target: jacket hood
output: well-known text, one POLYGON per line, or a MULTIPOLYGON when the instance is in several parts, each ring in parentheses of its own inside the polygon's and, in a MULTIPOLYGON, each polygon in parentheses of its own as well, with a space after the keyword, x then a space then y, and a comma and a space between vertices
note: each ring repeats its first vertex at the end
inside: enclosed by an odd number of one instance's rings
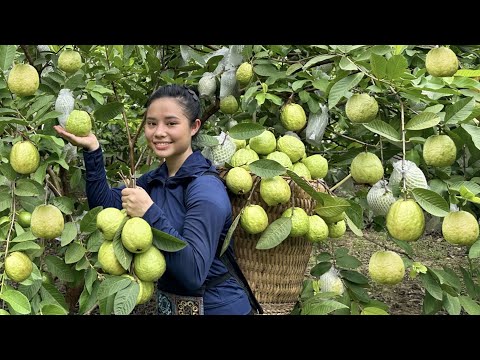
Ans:
MULTIPOLYGON (((169 179, 169 182, 176 183, 187 181, 191 181, 192 179, 202 175, 208 170, 217 172, 216 167, 207 159, 201 154, 200 150, 196 150, 187 158, 175 175, 169 179)), ((147 174, 147 183, 154 181, 158 181, 165 183, 168 177, 168 168, 166 162, 165 162, 156 169, 147 174)))

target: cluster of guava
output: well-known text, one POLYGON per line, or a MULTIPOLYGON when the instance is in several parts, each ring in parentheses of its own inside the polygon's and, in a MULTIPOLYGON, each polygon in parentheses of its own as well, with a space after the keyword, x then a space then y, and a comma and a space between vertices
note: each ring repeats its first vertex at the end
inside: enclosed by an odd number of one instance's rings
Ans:
POLYGON ((136 305, 145 303, 151 299, 155 288, 154 284, 164 273, 166 269, 166 263, 165 258, 161 251, 153 244, 153 234, 151 226, 143 219, 139 217, 128 217, 125 211, 110 207, 102 210, 97 216, 96 223, 97 227, 103 235, 104 239, 98 251, 98 261, 104 273, 112 275, 124 276, 139 284, 139 290, 136 305), (125 269, 118 260, 116 253, 115 254, 114 238, 117 231, 121 232, 119 246, 123 246, 124 250, 133 254, 133 269, 125 269))

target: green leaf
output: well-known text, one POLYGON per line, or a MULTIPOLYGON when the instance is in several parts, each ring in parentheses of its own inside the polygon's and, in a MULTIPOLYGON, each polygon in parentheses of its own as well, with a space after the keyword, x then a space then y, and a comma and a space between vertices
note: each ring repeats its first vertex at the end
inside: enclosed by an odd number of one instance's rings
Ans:
POLYGON ((423 112, 420 114, 415 116, 405 125, 405 129, 408 130, 418 130, 427 129, 433 127, 439 123, 441 119, 440 118, 437 114, 429 112, 423 112))
POLYGON ((100 122, 106 122, 114 118, 119 114, 121 114, 124 109, 123 104, 122 104, 118 102, 113 102, 104 105, 97 108, 93 114, 96 121, 100 122))
POLYGON ((370 59, 370 66, 371 64, 372 71, 375 76, 380 79, 384 78, 386 75, 387 61, 385 57, 372 53, 370 59))
POLYGON ((350 71, 354 71, 358 70, 358 68, 352 61, 351 62, 347 56, 342 56, 340 61, 339 63, 339 67, 343 70, 350 71))
POLYGON ((380 308, 374 307, 366 307, 362 310, 361 315, 389 315, 389 313, 384 310, 380 308))
POLYGON ((102 205, 94 208, 87 212, 80 222, 80 231, 83 233, 91 233, 95 231, 97 229, 96 224, 96 218, 98 214, 103 209, 102 205))
POLYGON ((467 200, 474 202, 476 202, 475 199, 476 199, 475 194, 471 191, 464 185, 462 184, 459 189, 460 196, 467 200))
POLYGON ((84 314, 95 306, 98 300, 97 296, 100 283, 99 281, 95 281, 92 286, 92 288, 90 292, 88 292, 86 286, 83 290, 80 296, 79 303, 79 314, 84 314))
POLYGON ((449 206, 445 199, 437 193, 428 189, 416 188, 411 191, 417 203, 426 211, 431 214, 435 216, 442 217, 446 216, 449 212, 449 206))
POLYGON ((469 250, 468 257, 471 259, 479 258, 480 256, 480 241, 477 240, 470 248, 469 250))
POLYGON ((309 183, 292 171, 287 169, 286 171, 287 173, 297 185, 301 187, 302 189, 314 199, 320 202, 321 203, 323 203, 321 196, 320 198, 320 193, 315 190, 309 183))
POLYGON ((340 270, 341 277, 353 283, 360 285, 367 285, 368 283, 368 278, 362 274, 356 271, 350 270, 342 270, 344 269, 340 270))
POLYGON ((188 245, 188 243, 184 241, 158 229, 152 227, 153 235, 153 241, 156 247, 161 250, 170 252, 174 252, 178 251, 182 249, 188 245))
POLYGON ((472 112, 475 106, 476 100, 472 97, 468 97, 457 101, 453 104, 446 107, 445 116, 444 120, 445 124, 456 124, 468 118, 472 112))
POLYGON ((459 315, 461 311, 461 307, 459 298, 457 297, 452 296, 447 293, 444 293, 443 302, 443 306, 447 311, 450 315, 459 315))
POLYGON ((223 242, 222 247, 220 252, 220 256, 224 254, 224 253, 227 249, 231 241, 231 237, 232 237, 235 230, 241 217, 242 212, 240 212, 235 218, 226 234, 225 238, 223 242))
POLYGON ((424 296, 423 307, 423 313, 428 315, 432 315, 439 311, 442 307, 442 301, 438 300, 431 296, 429 292, 426 292, 424 296))
POLYGON ((261 134, 265 131, 265 127, 256 123, 250 123, 246 122, 244 123, 240 123, 232 127, 229 131, 229 136, 235 139, 240 140, 249 139, 253 137, 257 136, 261 134))
POLYGON ((42 124, 48 120, 52 119, 56 119, 63 114, 57 111, 51 111, 41 116, 35 120, 37 123, 37 125, 41 125, 42 124))
POLYGON ((382 136, 392 141, 401 141, 401 137, 399 133, 392 126, 382 120, 376 119, 372 121, 371 122, 362 124, 363 126, 369 130, 382 136))
POLYGON ((86 251, 84 247, 80 244, 76 242, 74 242, 69 244, 65 253, 65 263, 68 264, 76 263, 78 261, 84 256, 86 251))
POLYGON ((274 76, 277 75, 278 71, 275 66, 268 64, 264 64, 260 65, 257 65, 253 67, 253 71, 257 74, 261 76, 266 76, 266 77, 270 76, 274 76))
POLYGON ((77 235, 77 229, 76 224, 71 222, 67 222, 64 227, 64 229, 61 235, 61 246, 63 247, 67 245, 75 239, 77 235))
POLYGON ((350 204, 347 199, 342 198, 333 196, 328 194, 321 193, 319 196, 324 205, 318 205, 315 207, 315 211, 319 216, 324 217, 334 217, 339 215, 350 207, 350 204))
POLYGON ((436 275, 439 280, 441 285, 445 284, 453 288, 458 292, 461 290, 461 285, 460 280, 456 274, 450 269, 446 267, 445 266, 445 270, 437 269, 430 269, 430 271, 436 275))
POLYGON ((6 123, 13 124, 17 124, 25 126, 29 125, 28 124, 28 122, 22 119, 10 117, 0 117, 0 124, 3 123, 8 124, 6 123))
POLYGON ((13 169, 10 164, 11 163, 4 163, 0 165, 0 171, 8 180, 13 181, 16 179, 17 175, 17 174, 13 169))
POLYGON ((473 77, 479 77, 480 75, 480 70, 466 69, 459 69, 454 75, 454 76, 473 77))
POLYGON ((136 303, 136 300, 140 290, 139 284, 135 282, 131 282, 129 286, 117 292, 114 300, 113 311, 115 315, 127 315, 131 313, 135 307, 136 303))
POLYGON ((336 258, 336 265, 339 267, 343 268, 354 269, 362 265, 361 261, 360 261, 355 257, 350 255, 347 255, 336 258))
POLYGON ((412 257, 414 256, 413 250, 409 242, 405 241, 398 240, 392 237, 391 236, 391 240, 398 246, 402 249, 409 255, 412 257))
POLYGON ((65 86, 64 87, 69 89, 74 90, 80 85, 85 83, 85 80, 83 79, 83 75, 79 73, 77 73, 71 77, 65 82, 65 86))
POLYGON ((265 101, 265 93, 258 93, 255 97, 256 102, 257 100, 258 106, 259 106, 263 105, 265 101))
POLYGON ((100 230, 97 229, 97 230, 92 233, 88 236, 87 249, 88 252, 98 252, 99 249, 101 245, 104 240, 104 237, 100 230))
POLYGON ((30 106, 29 107, 25 118, 29 118, 30 116, 46 106, 50 107, 53 103, 55 99, 55 96, 51 95, 43 95, 45 96, 40 96, 36 98, 37 100, 30 106))
POLYGON ((393 55, 389 60, 388 58, 386 69, 386 74, 387 78, 394 80, 399 78, 403 75, 406 70, 408 66, 407 60, 401 55, 393 55))
POLYGON ((8 70, 11 66, 13 62, 15 56, 16 50, 16 46, 14 45, 0 45, 0 69, 4 71, 8 70))
POLYGON ((461 124, 461 127, 470 135, 472 140, 474 144, 477 149, 480 149, 480 128, 476 126, 472 125, 465 124, 461 124))
POLYGON ((4 290, 3 293, 0 293, 0 299, 1 299, 8 303, 11 308, 16 312, 23 315, 31 313, 31 307, 30 303, 28 299, 25 295, 20 292, 16 290, 4 290))
POLYGON ((325 315, 330 313, 336 310, 341 309, 347 308, 349 307, 337 301, 331 300, 325 300, 320 303, 314 303, 305 305, 301 310, 301 315, 325 315))
POLYGON ((4 211, 5 209, 10 208, 12 201, 12 196, 8 193, 4 192, 0 192, 0 211, 4 211))
POLYGON ((345 281, 347 285, 347 289, 349 293, 350 296, 356 299, 358 299, 358 301, 365 302, 365 303, 370 301, 371 300, 365 288, 356 284, 351 282, 345 281))
MULTIPOLYGON (((16 110, 12 109, 4 108, 0 108, 0 115, 7 114, 16 114, 17 112, 16 110)), ((1 44, 0 46, 1 48, 1 44)))
POLYGON ((86 270, 85 275, 85 289, 90 293, 92 293, 94 283, 97 281, 97 272, 95 269, 91 268, 90 268, 86 270))
POLYGON ((82 270, 86 270, 91 268, 91 265, 89 261, 86 257, 82 257, 75 265, 75 270, 79 271, 82 270))
POLYGON ((478 286, 475 284, 470 273, 466 271, 463 267, 459 266, 460 270, 461 270, 465 286, 467 292, 470 297, 475 298, 480 294, 480 290, 478 286))
POLYGON ((37 239, 37 237, 33 235, 33 233, 29 230, 15 237, 12 241, 13 242, 21 242, 35 240, 37 239))
POLYGON ((54 285, 46 283, 47 284, 42 284, 42 286, 40 290, 40 293, 42 298, 42 302, 53 304, 55 304, 64 308, 64 309, 68 309, 68 306, 63 295, 54 285))
POLYGON ((41 249, 40 245, 37 244, 37 243, 30 241, 25 241, 16 244, 9 249, 9 251, 13 252, 14 251, 35 250, 37 250, 41 249))
POLYGON ((362 237, 363 235, 363 233, 350 218, 347 214, 346 212, 345 215, 345 219, 346 223, 351 231, 356 235, 362 237))
POLYGON ((120 236, 114 236, 113 241, 113 246, 115 257, 116 257, 118 261, 125 270, 129 270, 133 257, 132 253, 126 250, 123 244, 120 236))
POLYGON ((219 145, 219 141, 216 137, 209 135, 199 133, 201 134, 198 134, 195 140, 196 143, 198 147, 202 148, 205 147, 211 147, 217 145, 219 145))
POLYGON ((288 76, 292 74, 298 70, 302 68, 302 64, 300 63, 297 63, 290 65, 286 72, 287 77, 288 76))
POLYGON ((441 301, 443 297, 443 292, 439 284, 435 278, 431 275, 430 271, 425 274, 420 274, 420 277, 424 286, 426 291, 434 298, 437 300, 441 301))
POLYGON ((45 263, 49 272, 54 276, 58 277, 61 280, 67 282, 73 282, 75 279, 74 273, 70 266, 64 263, 64 262, 59 256, 48 255, 45 259, 45 263))
POLYGON ((479 304, 469 297, 465 296, 460 296, 459 298, 462 306, 466 312, 470 315, 480 315, 480 308, 479 304))
POLYGON ((42 315, 67 315, 68 313, 69 312, 62 307, 54 304, 46 304, 44 305, 43 305, 40 311, 42 315))
POLYGON ((290 217, 280 217, 268 225, 261 235, 256 245, 256 249, 263 250, 270 249, 278 245, 282 242, 289 236, 292 226, 292 222, 290 217))
POLYGON ((349 90, 356 86, 360 82, 364 75, 364 74, 360 72, 353 75, 350 75, 340 80, 334 84, 330 90, 328 97, 328 108, 331 109, 337 105, 341 98, 345 96, 348 90, 349 90))
POLYGON ((283 100, 280 97, 270 93, 266 93, 265 95, 266 99, 270 100, 270 101, 279 106, 283 104, 283 100))
POLYGON ((23 178, 18 180, 17 181, 15 189, 15 195, 20 196, 36 196, 40 195, 41 191, 40 192, 38 188, 35 181, 28 179, 23 178))
POLYGON ((305 70, 318 63, 332 58, 337 56, 339 55, 318 55, 310 60, 303 66, 303 70, 305 70))
POLYGON ((464 181, 462 180, 460 181, 444 180, 445 184, 446 182, 450 191, 456 191, 461 192, 462 190, 460 189, 464 188, 464 192, 468 191, 476 195, 476 194, 480 193, 480 185, 472 181, 464 181))
POLYGON ((99 288, 98 295, 98 301, 106 298, 129 286, 132 282, 130 278, 119 276, 111 276, 102 281, 99 288))
POLYGON ((324 262, 320 262, 312 267, 310 271, 310 273, 312 276, 319 277, 328 271, 332 267, 332 263, 329 261, 322 261, 324 262))
POLYGON ((285 174, 286 170, 287 169, 276 161, 268 159, 261 159, 253 162, 249 164, 250 171, 256 175, 262 178, 272 178, 276 176, 285 174))
POLYGON ((67 215, 73 214, 72 213, 74 209, 74 203, 72 197, 61 196, 59 197, 55 197, 52 202, 61 212, 67 215))

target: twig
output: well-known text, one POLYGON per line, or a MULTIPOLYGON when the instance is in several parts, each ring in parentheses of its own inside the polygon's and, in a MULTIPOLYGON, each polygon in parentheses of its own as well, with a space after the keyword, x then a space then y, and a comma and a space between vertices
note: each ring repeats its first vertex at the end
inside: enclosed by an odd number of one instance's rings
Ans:
POLYGON ((51 167, 47 167, 47 172, 52 180, 52 185, 54 192, 57 196, 62 196, 62 192, 58 189, 62 189, 61 184, 59 183, 57 178, 51 167))
POLYGON ((98 305, 97 303, 93 305, 92 308, 85 312, 84 315, 91 315, 91 313, 95 310, 98 305))
POLYGON ((337 188, 340 186, 351 177, 351 173, 348 174, 348 175, 339 182, 330 188, 330 192, 332 192, 337 188))
POLYGON ((368 237, 364 234, 363 238, 368 241, 377 245, 378 246, 388 250, 403 254, 404 255, 409 258, 409 259, 414 260, 411 256, 402 250, 395 249, 390 247, 389 246, 378 242, 368 237))
POLYGON ((349 140, 354 141, 365 146, 376 147, 376 145, 369 144, 361 141, 359 140, 348 136, 337 132, 330 128, 329 127, 330 132, 335 134, 339 136, 349 140))
POLYGON ((28 50, 27 45, 20 45, 28 61, 31 66, 35 67, 34 65, 34 61, 31 56, 28 50))
POLYGON ((201 119, 201 123, 204 124, 209 118, 211 116, 219 110, 220 106, 220 99, 218 98, 217 97, 215 103, 211 104, 206 110, 203 115, 201 119))

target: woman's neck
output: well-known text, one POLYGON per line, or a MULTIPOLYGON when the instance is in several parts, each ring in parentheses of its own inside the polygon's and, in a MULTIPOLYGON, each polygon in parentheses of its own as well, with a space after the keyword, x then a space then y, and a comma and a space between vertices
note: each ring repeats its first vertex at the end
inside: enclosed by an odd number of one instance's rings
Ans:
POLYGON ((193 152, 193 151, 190 147, 187 151, 182 154, 180 154, 176 156, 165 159, 169 174, 167 175, 170 177, 175 176, 178 171, 185 161, 193 152))

